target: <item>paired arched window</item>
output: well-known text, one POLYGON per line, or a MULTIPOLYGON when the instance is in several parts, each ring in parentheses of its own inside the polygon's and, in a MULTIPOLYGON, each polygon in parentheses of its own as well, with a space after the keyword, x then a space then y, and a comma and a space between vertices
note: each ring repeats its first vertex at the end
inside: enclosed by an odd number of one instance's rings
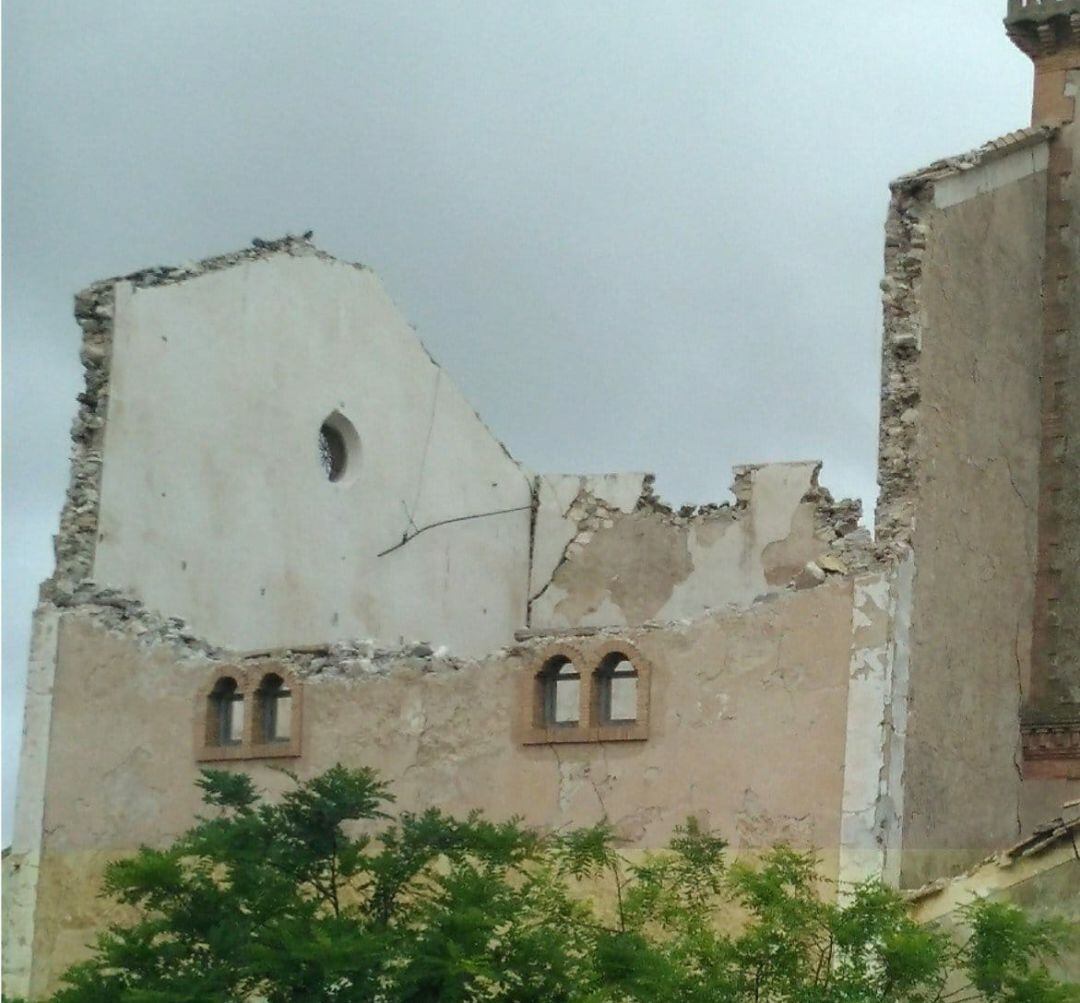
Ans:
POLYGON ((595 645, 584 651, 561 645, 547 651, 534 675, 530 713, 524 739, 526 743, 638 740, 647 737, 647 669, 636 650, 622 642, 617 644, 595 645))
POLYGON ((288 671, 267 671, 257 664, 250 666, 237 665, 219 669, 200 698, 199 723, 196 736, 196 756, 201 761, 290 757, 300 755, 300 687, 288 671))

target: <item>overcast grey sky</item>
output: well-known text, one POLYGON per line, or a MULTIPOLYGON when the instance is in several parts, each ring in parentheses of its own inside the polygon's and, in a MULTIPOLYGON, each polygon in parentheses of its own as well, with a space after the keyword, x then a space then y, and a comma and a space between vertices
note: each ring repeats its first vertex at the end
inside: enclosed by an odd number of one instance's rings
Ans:
POLYGON ((1028 123, 1031 69, 1001 29, 1005 0, 489 0, 6 0, 3 7, 3 602, 3 834, 9 838, 30 618, 38 582, 51 572, 51 542, 67 479, 68 429, 81 383, 71 295, 97 278, 232 250, 252 239, 312 229, 324 250, 374 267, 427 345, 519 461, 540 471, 653 470, 662 496, 677 503, 726 499, 732 463, 821 457, 832 491, 874 500, 882 227, 891 177, 1028 123))

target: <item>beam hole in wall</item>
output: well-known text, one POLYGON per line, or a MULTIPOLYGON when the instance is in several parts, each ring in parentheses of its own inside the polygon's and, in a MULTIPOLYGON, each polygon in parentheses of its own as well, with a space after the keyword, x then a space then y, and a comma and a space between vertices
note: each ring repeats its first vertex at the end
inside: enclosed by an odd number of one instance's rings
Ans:
POLYGON ((564 727, 576 726, 580 720, 580 672, 569 658, 560 655, 548 660, 540 674, 540 704, 542 723, 547 726, 564 727))
POLYGON ((638 718, 638 673, 632 661, 623 652, 613 652, 605 657, 596 671, 595 697, 597 702, 597 720, 602 724, 623 724, 636 722, 638 718))
POLYGON ((319 433, 319 453, 321 465, 328 480, 337 483, 348 483, 353 480, 359 467, 361 446, 359 435, 351 422, 338 411, 333 411, 322 423, 319 433))
POLYGON ((263 678, 256 692, 256 700, 258 711, 258 726, 257 743, 289 742, 291 736, 292 698, 291 692, 282 677, 273 672, 263 678))
POLYGON ((228 746, 239 745, 243 740, 244 710, 244 698, 235 679, 226 676, 217 680, 209 697, 207 728, 207 743, 213 746, 228 746))

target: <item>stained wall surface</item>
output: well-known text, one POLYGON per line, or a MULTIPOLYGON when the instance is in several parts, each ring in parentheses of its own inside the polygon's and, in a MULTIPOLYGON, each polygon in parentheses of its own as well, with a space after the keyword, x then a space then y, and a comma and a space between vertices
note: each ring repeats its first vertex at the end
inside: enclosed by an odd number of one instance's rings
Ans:
POLYGON ((735 468, 735 503, 710 506, 687 513, 670 511, 652 497, 644 474, 601 477, 550 475, 538 478, 536 533, 530 601, 530 627, 621 626, 699 616, 709 610, 750 605, 757 597, 784 590, 812 561, 819 560, 833 573, 852 570, 844 552, 845 542, 858 529, 858 503, 832 504, 832 498, 818 484, 819 463, 805 462, 735 468))
MULTIPOLYGON (((624 632, 651 668, 649 738, 643 742, 525 746, 518 741, 523 677, 542 657, 546 642, 536 641, 474 663, 403 655, 389 663, 345 662, 303 678, 302 754, 294 769, 307 777, 337 762, 372 766, 392 781, 397 811, 436 805, 453 814, 481 808, 497 819, 517 814, 543 828, 595 822, 607 814, 628 847, 659 846, 691 814, 722 833, 739 851, 783 841, 823 848, 825 869, 835 873, 839 849, 852 632, 852 582, 839 578, 821 587, 763 602, 738 615, 713 615, 679 628, 624 632), (775 754, 747 755, 754 748, 775 754)), ((107 632, 84 613, 65 613, 60 620, 34 945, 34 991, 41 992, 78 955, 107 912, 96 896, 102 861, 144 843, 162 844, 190 826, 199 807, 191 721, 217 663, 177 645, 139 641, 133 632, 107 632), (124 727, 102 728, 123 707, 124 727)), ((285 780, 270 763, 239 763, 268 791, 280 790, 285 780)), ((586 666, 609 636, 565 638, 580 649, 586 666)))
POLYGON ((401 317, 371 272, 315 253, 272 254, 171 284, 144 287, 122 281, 116 289, 112 357, 94 577, 99 584, 129 590, 152 608, 186 619, 195 633, 225 647, 252 649, 360 637, 428 639, 474 655, 506 641, 524 624, 528 586, 531 480, 496 441, 401 317), (340 482, 329 481, 320 463, 319 426, 335 411, 349 420, 360 437, 340 482), (411 532, 437 522, 475 516, 428 530, 400 550, 378 556, 411 532))
MULTIPOLYGON (((1019 715, 1022 692, 1029 679, 1038 486, 1041 343, 1041 296, 1046 194, 1045 146, 1029 145, 1017 152, 937 179, 918 179, 897 185, 891 217, 886 341, 885 394, 896 393, 891 381, 904 383, 906 400, 885 410, 882 475, 902 464, 912 478, 907 501, 915 563, 906 759, 903 885, 912 886, 963 867, 1017 836, 1020 793, 1019 715), (906 241, 900 265, 893 252, 906 241)), ((892 495, 890 512, 905 511, 892 495)))

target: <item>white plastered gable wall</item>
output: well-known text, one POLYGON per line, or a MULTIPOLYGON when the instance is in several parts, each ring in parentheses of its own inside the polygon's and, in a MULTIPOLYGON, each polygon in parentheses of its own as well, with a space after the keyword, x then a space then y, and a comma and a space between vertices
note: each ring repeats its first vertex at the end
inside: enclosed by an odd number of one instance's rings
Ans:
POLYGON ((118 283, 94 581, 131 592, 150 607, 184 618, 194 633, 222 646, 243 650, 366 637, 430 639, 474 655, 506 642, 524 622, 529 563, 530 477, 513 461, 417 339, 371 272, 318 255, 274 254, 179 282, 144 288, 118 283), (319 426, 334 411, 344 415, 359 433, 360 456, 350 455, 347 478, 329 482, 319 458, 319 426), (392 553, 378 556, 410 533, 440 520, 460 520, 423 533, 392 553))

